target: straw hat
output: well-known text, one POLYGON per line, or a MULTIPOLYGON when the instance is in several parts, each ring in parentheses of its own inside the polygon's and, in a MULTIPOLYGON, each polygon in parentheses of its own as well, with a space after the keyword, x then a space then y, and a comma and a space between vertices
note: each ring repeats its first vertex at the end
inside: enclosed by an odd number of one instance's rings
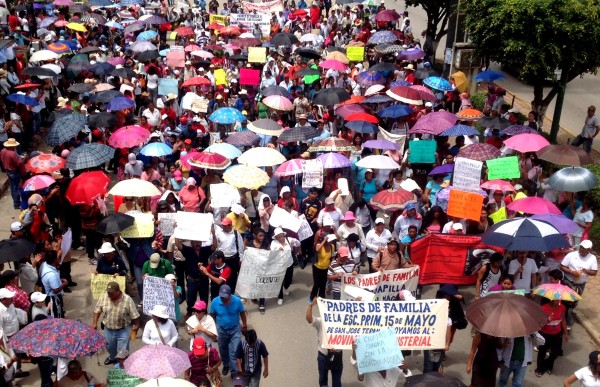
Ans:
POLYGON ((4 147, 16 147, 20 145, 19 141, 18 143, 14 138, 9 138, 8 140, 3 143, 4 147))

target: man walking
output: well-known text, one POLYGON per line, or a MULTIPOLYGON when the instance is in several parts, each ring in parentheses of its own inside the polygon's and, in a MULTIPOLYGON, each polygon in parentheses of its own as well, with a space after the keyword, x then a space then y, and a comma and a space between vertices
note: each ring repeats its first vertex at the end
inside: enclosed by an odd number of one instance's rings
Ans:
POLYGON ((108 349, 109 355, 104 362, 105 365, 115 364, 117 352, 125 349, 129 350, 129 345, 131 329, 137 332, 139 325, 139 315, 134 302, 130 297, 122 292, 118 283, 112 282, 107 284, 106 293, 99 298, 94 311, 93 321, 92 325, 93 329, 97 329, 100 316, 104 312, 104 317, 102 321, 105 337, 108 343, 108 349))
POLYGON ((588 107, 588 108, 581 134, 580 134, 573 140, 572 145, 576 147, 583 144, 583 148, 587 153, 591 153, 593 139, 597 136, 600 131, 600 123, 597 116, 595 116, 596 107, 592 105, 588 107))
POLYGON ((4 148, 0 152, 0 161, 7 174, 10 186, 11 195, 13 200, 13 205, 15 209, 20 209, 20 184, 21 180, 20 169, 22 161, 16 151, 20 143, 11 137, 8 141, 4 142, 4 148))
MULTIPOLYGON (((573 289, 580 295, 582 295, 589 276, 596 276, 598 269, 597 260, 596 256, 591 253, 592 243, 590 240, 582 240, 579 246, 579 250, 570 253, 565 256, 560 264, 560 268, 565 274, 565 284, 573 289)), ((573 323, 573 314, 572 314, 574 307, 570 308, 567 308, 567 324, 569 331, 573 323)))
POLYGON ((269 373, 268 368, 268 351, 265 345, 257 336, 256 331, 252 329, 247 332, 246 337, 241 340, 236 350, 237 366, 239 371, 239 375, 245 376, 245 386, 250 387, 259 387, 261 376, 261 371, 264 361, 264 370, 262 370, 262 377, 267 378, 269 373))

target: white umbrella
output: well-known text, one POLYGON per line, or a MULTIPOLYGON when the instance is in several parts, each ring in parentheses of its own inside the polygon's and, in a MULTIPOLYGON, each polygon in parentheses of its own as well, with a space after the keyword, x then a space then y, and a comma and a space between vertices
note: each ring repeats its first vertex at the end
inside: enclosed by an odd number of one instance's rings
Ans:
POLYGON ((372 155, 361 159, 355 165, 362 168, 381 169, 399 169, 400 165, 391 158, 387 156, 376 155, 372 155))
POLYGON ((597 186, 599 182, 595 175, 586 168, 573 166, 561 169, 555 173, 550 177, 548 182, 551 187, 557 191, 576 192, 587 191, 597 186))
POLYGON ((56 59, 60 57, 60 54, 58 54, 52 51, 48 50, 42 50, 34 52, 29 60, 32 62, 36 62, 50 60, 56 59))
POLYGON ((133 179, 123 180, 115 185, 108 193, 112 195, 118 196, 131 197, 145 197, 160 196, 161 193, 156 186, 150 182, 135 178, 133 179))
POLYGON ((62 70, 61 67, 55 64, 45 64, 40 67, 45 68, 47 68, 55 72, 57 75, 61 73, 62 70))
POLYGON ((242 33, 239 37, 240 38, 254 38, 254 35, 253 34, 249 32, 244 32, 246 33, 242 33))
POLYGON ((319 35, 318 35, 310 33, 302 36, 301 36, 299 40, 302 42, 308 42, 319 43, 323 41, 323 38, 319 35))
POLYGON ((257 167, 272 166, 281 164, 286 161, 286 158, 278 151, 274 149, 265 147, 259 147, 255 148, 252 148, 245 152, 237 158, 239 163, 257 167))
POLYGON ((138 387, 193 387, 196 385, 192 383, 183 379, 179 379, 167 377, 162 377, 164 378, 151 379, 143 383, 138 385, 138 387))

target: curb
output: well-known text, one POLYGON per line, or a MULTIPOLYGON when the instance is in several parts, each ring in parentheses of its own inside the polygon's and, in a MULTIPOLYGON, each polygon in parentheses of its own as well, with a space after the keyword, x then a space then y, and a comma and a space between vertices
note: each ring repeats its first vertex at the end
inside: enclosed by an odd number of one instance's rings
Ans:
POLYGON ((4 195, 4 194, 9 188, 9 180, 6 174, 5 173, 0 176, 0 196, 4 195))
POLYGON ((587 318, 583 312, 579 311, 574 311, 574 316, 577 321, 582 325, 589 335, 592 340, 594 341, 597 346, 600 346, 600 332, 596 329, 591 321, 587 318))

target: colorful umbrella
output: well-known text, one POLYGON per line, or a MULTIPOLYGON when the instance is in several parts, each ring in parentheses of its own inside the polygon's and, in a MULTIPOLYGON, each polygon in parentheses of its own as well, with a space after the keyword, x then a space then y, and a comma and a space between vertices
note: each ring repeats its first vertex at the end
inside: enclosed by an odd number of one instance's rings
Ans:
POLYGON ((237 36, 241 34, 241 31, 239 27, 229 25, 231 26, 227 26, 218 31, 220 35, 231 36, 237 36))
POLYGON ((216 30, 218 31, 219 30, 225 27, 226 26, 216 23, 210 23, 207 27, 207 29, 216 30))
POLYGON ((330 60, 336 60, 341 62, 347 65, 351 62, 350 61, 344 50, 344 53, 337 51, 330 51, 325 57, 325 59, 330 60))
POLYGON ((211 85, 211 81, 207 78, 201 76, 190 78, 184 82, 181 86, 186 87, 198 86, 202 86, 207 85, 205 86, 211 85))
POLYGON ((400 146, 396 143, 388 140, 382 139, 378 139, 380 140, 369 140, 364 143, 363 142, 363 147, 366 148, 378 149, 385 150, 399 150, 400 146))
POLYGON ((35 99, 19 92, 17 93, 11 94, 6 97, 6 99, 12 102, 21 104, 29 106, 35 106, 39 105, 39 102, 35 99))
POLYGON ((423 80, 423 83, 433 89, 441 91, 451 91, 452 87, 449 81, 443 78, 435 76, 432 76, 427 78, 423 80))
POLYGON ((109 161, 114 157, 115 149, 103 144, 93 143, 91 144, 86 144, 78 147, 71 151, 67 158, 66 167, 75 170, 79 170, 97 167, 109 161))
POLYGON ((192 167, 208 169, 221 170, 225 169, 231 165, 231 161, 224 156, 217 153, 205 152, 199 152, 192 157, 186 160, 192 167))
POLYGON ((158 142, 154 142, 146 145, 140 151, 141 154, 148 157, 161 157, 170 155, 173 153, 173 149, 168 145, 164 143, 158 142))
POLYGON ((535 197, 527 197, 516 200, 508 204, 507 208, 512 211, 516 211, 523 212, 529 214, 562 214, 562 211, 551 202, 543 198, 533 196, 535 197))
POLYGON ((455 115, 446 111, 430 112, 419 119, 409 131, 409 133, 422 133, 438 135, 456 124, 457 119, 455 115))
POLYGON ((70 52, 71 50, 68 45, 58 42, 54 43, 48 44, 47 48, 51 51, 55 52, 60 54, 70 52))
POLYGON ((42 153, 30 159, 29 160, 26 165, 26 168, 33 173, 37 174, 42 173, 52 173, 64 167, 66 163, 65 159, 56 155, 52 154, 42 153))
POLYGON ((293 159, 288 161, 287 161, 282 164, 278 166, 274 173, 276 177, 290 176, 294 176, 303 173, 302 166, 302 159, 293 159))
POLYGON ((406 204, 411 203, 417 203, 417 199, 415 195, 411 192, 401 189, 387 189, 379 192, 371 198, 370 205, 383 211, 389 210, 392 211, 403 209, 406 204))
POLYGON ((65 116, 58 119, 53 123, 48 132, 47 143, 54 146, 61 145, 76 136, 85 128, 86 120, 85 115, 79 114, 70 114, 72 115, 65 116))
POLYGON ((397 57, 397 59, 409 61, 413 61, 424 58, 426 54, 424 51, 418 48, 410 48, 399 53, 397 57))
POLYGON ((416 105, 422 105, 423 103, 420 93, 416 90, 409 87, 403 86, 397 86, 399 87, 394 87, 386 91, 386 94, 390 97, 394 99, 407 104, 416 105))
POLYGON ((582 149, 571 145, 549 145, 537 152, 538 158, 560 165, 579 166, 593 164, 593 160, 589 154, 582 149))
POLYGON ((67 24, 66 27, 73 30, 81 32, 87 32, 87 28, 82 24, 73 22, 71 22, 67 24))
POLYGON ((500 247, 510 251, 538 251, 545 252, 559 248, 570 247, 566 238, 553 226, 549 223, 529 218, 515 218, 502 221, 495 224, 484 233, 482 239, 483 243, 494 246, 500 247))
MULTIPOLYGON (((420 96, 422 100, 426 101, 433 102, 437 101, 438 98, 435 95, 430 89, 425 86, 421 85, 409 85, 410 88, 418 91, 420 96)), ((390 87, 394 87, 397 85, 393 85, 390 87)))
POLYGON ((354 81, 358 83, 361 87, 367 87, 378 84, 384 85, 386 82, 386 78, 380 72, 374 71, 368 71, 368 70, 355 75, 354 81))
POLYGON ((231 160, 238 157, 243 153, 239 149, 234 146, 227 143, 216 143, 205 149, 205 152, 210 152, 219 154, 231 160))
POLYGON ((348 167, 352 165, 351 161, 346 157, 341 154, 337 153, 327 153, 322 155, 321 155, 316 158, 318 160, 322 163, 324 169, 331 169, 348 167))
POLYGON ((117 97, 110 100, 110 101, 106 106, 106 110, 111 111, 118 111, 127 109, 131 108, 135 106, 135 101, 129 98, 125 97, 117 97))
POLYGON ((338 108, 340 107, 358 104, 362 103, 366 98, 367 97, 356 95, 351 95, 349 99, 342 103, 338 104, 338 108))
POLYGON ((136 41, 132 43, 129 46, 132 51, 139 53, 146 51, 153 51, 158 50, 158 47, 148 41, 136 41))
POLYGON ((215 56, 213 54, 207 51, 202 50, 198 50, 196 51, 192 51, 190 54, 190 55, 199 57, 203 59, 211 59, 215 56))
POLYGON ((123 180, 119 182, 114 186, 110 189, 109 194, 115 196, 121 196, 128 197, 126 196, 137 197, 148 197, 159 196, 162 194, 154 184, 148 181, 143 180, 136 178, 133 179, 123 180))
POLYGON ((363 158, 356 163, 356 166, 363 168, 380 169, 399 169, 400 167, 398 163, 397 163, 391 158, 387 156, 377 155, 370 155, 372 156, 367 156, 363 158))
POLYGON ((444 164, 434 168, 429 172, 428 176, 443 175, 447 175, 453 172, 454 170, 454 164, 444 164))
POLYGON ((547 284, 543 284, 536 287, 532 290, 532 295, 538 295, 551 300, 559 300, 575 302, 583 299, 578 293, 567 286, 561 284, 555 283, 549 283, 547 284))
POLYGON ((337 60, 333 59, 329 59, 319 63, 319 67, 325 68, 326 69, 330 69, 340 71, 345 71, 348 69, 347 65, 337 60))
POLYGON ((285 97, 277 95, 272 95, 263 99, 262 102, 266 106, 276 110, 283 111, 291 111, 294 107, 291 101, 285 97))
POLYGON ((161 344, 157 345, 147 345, 132 353, 124 362, 125 370, 128 375, 136 376, 143 379, 154 379, 160 377, 170 377, 177 378, 187 370, 191 368, 190 361, 186 352, 176 348, 166 345, 161 344))
POLYGON ((93 171, 91 172, 85 172, 79 175, 72 180, 66 193, 65 196, 69 202, 73 205, 92 204, 96 198, 106 193, 110 182, 110 178, 107 175, 100 171, 93 171))
POLYGON ((314 142, 308 150, 310 152, 335 152, 350 151, 354 150, 353 145, 347 140, 335 137, 332 137, 314 142))
POLYGON ((456 114, 456 116, 459 120, 464 121, 476 121, 483 117, 484 116, 482 112, 476 109, 471 108, 467 108, 459 111, 456 114))
MULTIPOLYGON (((123 30, 124 28, 124 26, 116 21, 110 20, 104 25, 109 28, 113 28, 123 30)), ((111 3, 112 5, 112 1, 108 0, 101 0, 103 1, 107 1, 111 3)))
POLYGON ((501 156, 500 150, 493 146, 488 144, 476 143, 477 144, 472 144, 462 148, 459 150, 458 157, 463 157, 468 158, 474 160, 485 161, 491 159, 497 158, 501 156))
POLYGON ((149 41, 157 37, 158 35, 158 33, 156 31, 152 30, 147 30, 142 32, 137 36, 136 40, 139 41, 149 41))
POLYGON ((57 182, 53 178, 47 175, 37 175, 30 178, 24 182, 22 186, 23 190, 27 192, 31 191, 35 191, 47 188, 57 182))
POLYGON ((177 36, 184 36, 182 37, 190 36, 194 36, 195 34, 193 28, 184 26, 183 27, 179 27, 174 30, 177 34, 177 36))
POLYGON ((246 151, 240 156, 238 158, 238 163, 258 167, 272 166, 281 164, 286 161, 285 157, 278 151, 274 149, 265 147, 259 147, 255 148, 252 148, 246 151))
POLYGON ((581 192, 590 190, 598 186, 598 179, 592 172, 585 168, 581 167, 568 167, 560 170, 555 173, 549 178, 548 183, 552 188, 558 191, 573 192, 581 192))
POLYGON ((512 125, 503 130, 503 134, 509 136, 528 133, 539 133, 534 129, 526 125, 512 125))
POLYGON ((479 131, 474 127, 462 124, 457 124, 445 130, 438 135, 443 136, 453 137, 460 136, 467 136, 478 135, 479 131))
POLYGON ((365 121, 374 124, 378 124, 380 120, 376 117, 370 114, 366 113, 354 113, 345 117, 346 122, 347 121, 365 121))
POLYGON ((248 124, 248 130, 258 134, 262 134, 268 136, 279 136, 283 131, 283 127, 278 123, 273 120, 269 119, 259 119, 248 124))
POLYGON ((258 145, 260 139, 258 135, 253 132, 248 130, 249 131, 236 132, 229 135, 227 137, 225 140, 226 143, 235 146, 244 147, 258 145))
POLYGON ((216 123, 223 124, 233 124, 236 122, 241 122, 246 121, 245 116, 237 109, 229 107, 224 107, 216 110, 209 116, 209 120, 216 123))
POLYGON ((270 177, 261 169, 257 167, 248 165, 237 165, 229 168, 223 175, 223 180, 236 188, 258 189, 263 186, 269 183, 270 177))
POLYGON ((313 138, 318 137, 321 133, 315 128, 311 126, 301 126, 299 127, 293 127, 289 129, 284 130, 278 137, 277 142, 287 142, 306 141, 313 138))
POLYGON ((383 31, 378 31, 373 34, 368 40, 368 44, 373 44, 392 43, 399 39, 397 37, 393 32, 386 30, 381 30, 383 31))
POLYGON ((562 214, 539 214, 529 217, 532 219, 543 221, 549 223, 555 227, 561 234, 570 234, 575 232, 579 230, 578 224, 573 221, 562 214))
POLYGON ((514 188, 513 185, 506 181, 502 180, 490 180, 481 184, 481 188, 487 189, 491 191, 501 191, 506 192, 511 191, 509 192, 514 192, 514 188))
POLYGON ((351 105, 346 105, 336 108, 336 109, 335 113, 343 118, 344 118, 354 113, 366 113, 366 108, 360 105, 356 104, 349 104, 351 105))
POLYGON ((504 140, 504 143, 508 148, 516 150, 523 153, 528 152, 535 152, 540 150, 550 144, 544 137, 538 134, 519 134, 504 140))

